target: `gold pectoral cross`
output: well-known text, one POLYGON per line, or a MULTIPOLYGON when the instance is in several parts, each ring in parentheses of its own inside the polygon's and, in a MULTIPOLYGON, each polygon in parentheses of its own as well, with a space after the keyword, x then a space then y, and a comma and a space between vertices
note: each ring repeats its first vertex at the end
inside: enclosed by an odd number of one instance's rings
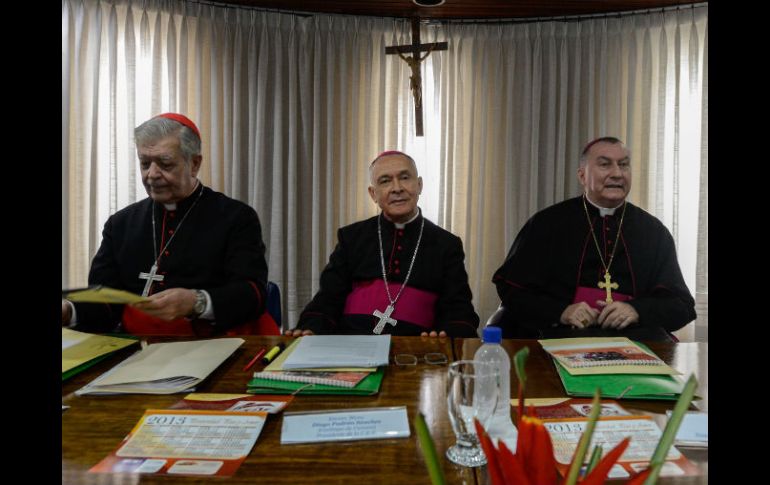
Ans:
POLYGON ((605 282, 599 282, 598 285, 599 288, 604 288, 606 291, 606 298, 605 300, 608 305, 613 302, 611 290, 617 290, 619 287, 617 282, 611 282, 611 277, 608 271, 605 271, 604 278, 605 282))

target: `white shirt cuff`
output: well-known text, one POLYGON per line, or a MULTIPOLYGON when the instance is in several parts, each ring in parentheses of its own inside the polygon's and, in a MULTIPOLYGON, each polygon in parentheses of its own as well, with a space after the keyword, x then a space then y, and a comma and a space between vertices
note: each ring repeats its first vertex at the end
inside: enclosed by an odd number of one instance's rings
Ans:
POLYGON ((69 324, 67 326, 68 328, 72 328, 76 326, 77 322, 77 317, 76 310, 74 305, 71 301, 64 299, 66 303, 70 308, 71 312, 71 316, 69 324))
POLYGON ((215 320, 213 304, 211 297, 207 291, 201 289, 200 291, 205 295, 206 299, 206 306, 204 312, 197 318, 211 320, 215 320))

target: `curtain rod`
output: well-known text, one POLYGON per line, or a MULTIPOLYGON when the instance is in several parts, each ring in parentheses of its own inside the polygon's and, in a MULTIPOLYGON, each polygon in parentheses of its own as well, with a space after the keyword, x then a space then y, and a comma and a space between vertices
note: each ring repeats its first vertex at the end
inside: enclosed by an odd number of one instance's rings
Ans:
POLYGON ((638 15, 659 12, 691 9, 707 6, 709 2, 699 2, 688 4, 681 4, 672 6, 615 12, 608 12, 592 14, 565 15, 542 17, 514 18, 474 19, 426 19, 425 23, 430 24, 456 23, 461 24, 515 24, 526 23, 551 22, 574 22, 584 20, 602 18, 620 18, 624 16, 638 15))
MULTIPOLYGON (((708 1, 688 4, 680 4, 671 6, 618 12, 611 12, 591 14, 565 15, 542 17, 510 18, 481 18, 477 19, 465 18, 421 18, 422 24, 432 25, 456 23, 461 24, 514 24, 548 22, 572 22, 600 18, 619 18, 626 16, 678 10, 691 9, 707 6, 708 1)), ((362 15, 301 11, 237 4, 230 4, 209 0, 180 0, 180 3, 188 3, 208 5, 223 8, 242 10, 252 10, 292 15, 302 17, 309 17, 320 15, 351 17, 366 17, 399 19, 408 20, 410 17, 362 15)))
POLYGON ((180 0, 180 3, 190 4, 188 3, 207 5, 221 8, 225 8, 241 10, 251 10, 268 12, 299 16, 300 17, 310 17, 318 14, 321 12, 311 12, 290 10, 271 7, 264 7, 239 4, 231 4, 213 1, 211 0, 180 0))

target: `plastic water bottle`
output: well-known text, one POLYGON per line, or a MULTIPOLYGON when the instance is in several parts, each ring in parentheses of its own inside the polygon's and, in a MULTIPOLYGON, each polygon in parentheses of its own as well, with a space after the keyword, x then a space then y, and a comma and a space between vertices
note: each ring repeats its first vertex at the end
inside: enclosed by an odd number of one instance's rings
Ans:
POLYGON ((475 352, 473 360, 489 363, 499 369, 500 383, 500 392, 493 417, 490 421, 488 432, 491 437, 503 439, 509 447, 512 443, 515 449, 517 433, 511 419, 511 403, 510 380, 511 358, 501 344, 502 336, 502 330, 498 327, 490 326, 483 329, 482 339, 483 345, 475 352))

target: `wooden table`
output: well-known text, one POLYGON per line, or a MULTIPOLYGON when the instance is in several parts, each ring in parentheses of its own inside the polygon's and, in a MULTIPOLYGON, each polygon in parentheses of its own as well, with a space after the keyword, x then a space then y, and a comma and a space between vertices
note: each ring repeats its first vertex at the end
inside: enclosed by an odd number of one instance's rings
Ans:
MULTIPOLYGON (((293 411, 373 407, 406 405, 412 433, 409 438, 339 443, 280 445, 281 416, 270 415, 251 453, 233 477, 224 479, 117 474, 92 474, 87 471, 116 448, 148 408, 166 408, 181 399, 182 395, 75 396, 73 392, 133 352, 133 347, 63 384, 62 403, 72 407, 62 413, 62 484, 152 484, 245 483, 295 484, 299 483, 340 484, 430 483, 412 421, 418 411, 423 413, 439 451, 442 455, 455 439, 447 416, 445 381, 447 365, 430 365, 423 362, 413 366, 390 365, 386 371, 379 394, 372 396, 297 396, 287 409, 293 411)), ((243 373, 243 368, 261 347, 271 347, 283 337, 247 337, 245 344, 198 388, 198 392, 227 393, 244 393, 251 371, 243 373)), ((393 337, 390 354, 409 353, 420 356, 428 352, 442 352, 453 361, 451 340, 413 337, 393 337)), ((443 460, 444 471, 449 483, 476 484, 475 472, 443 460)))
MULTIPOLYGON (((179 401, 183 395, 74 396, 75 391, 131 354, 136 346, 122 351, 62 384, 62 403, 72 407, 62 413, 62 484, 210 484, 216 482, 238 484, 265 482, 276 484, 316 483, 327 484, 430 483, 414 428, 409 438, 314 445, 280 445, 281 416, 270 415, 251 453, 233 477, 225 479, 119 474, 92 474, 87 471, 115 449, 148 408, 164 409, 179 401)), ((489 484, 485 468, 471 469, 456 466, 444 458, 445 450, 456 441, 447 414, 445 397, 446 365, 430 365, 422 362, 415 366, 398 366, 391 364, 386 371, 379 394, 374 396, 297 396, 288 409, 293 411, 394 406, 406 406, 410 424, 418 411, 423 413, 435 442, 448 484, 489 484)), ((241 370, 261 347, 272 347, 284 337, 245 336, 246 343, 198 387, 197 392, 224 393, 244 393, 251 371, 262 369, 259 364, 246 373, 241 370)), ((480 343, 477 339, 434 339, 414 337, 393 337, 391 354, 408 353, 421 356, 429 352, 441 352, 447 355, 450 362, 471 356, 480 343)), ((530 397, 564 396, 564 392, 552 365, 536 341, 504 341, 510 354, 523 345, 530 345, 530 397)), ((707 344, 649 345, 668 363, 683 371, 695 370, 701 384, 698 392, 705 398, 698 406, 707 411, 707 344)), ((631 410, 638 410, 661 418, 672 403, 631 401, 624 400, 622 405, 631 410)), ((708 451, 694 453, 682 450, 707 474, 708 451)), ((684 479, 660 479, 659 484, 707 483, 707 476, 684 479)), ((512 390, 516 389, 515 375, 512 379, 512 390)))

